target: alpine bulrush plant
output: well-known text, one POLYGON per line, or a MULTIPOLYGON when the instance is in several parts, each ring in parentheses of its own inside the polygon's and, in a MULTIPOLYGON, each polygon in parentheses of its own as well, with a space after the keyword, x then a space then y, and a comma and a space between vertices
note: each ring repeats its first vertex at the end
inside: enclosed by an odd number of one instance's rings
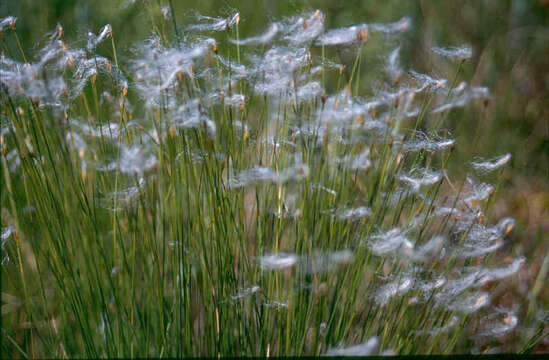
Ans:
MULTIPOLYGON (((447 79, 402 68, 400 39, 414 24, 408 17, 389 24, 367 23, 339 29, 325 29, 325 15, 319 10, 273 21, 260 34, 241 39, 239 32, 240 14, 235 11, 225 17, 197 16, 192 24, 177 24, 169 6, 161 10, 166 26, 156 27, 149 39, 131 46, 131 56, 117 57, 116 30, 108 25, 75 45, 67 42, 60 24, 35 54, 24 54, 18 42, 15 17, 0 20, 4 42, 0 60, 2 177, 2 351, 18 357, 133 357, 253 355, 352 355, 469 352, 497 337, 511 336, 521 322, 516 308, 492 305, 490 285, 516 274, 526 259, 505 253, 506 236, 514 229, 513 218, 493 219, 489 212, 510 153, 493 159, 472 159, 460 174, 450 174, 447 166, 457 145, 444 121, 453 109, 490 99, 489 89, 457 81, 461 64, 472 56, 471 47, 433 47, 433 54, 456 64, 455 79, 447 79), (383 67, 366 67, 364 51, 372 40, 384 43, 383 67), (336 48, 355 54, 350 67, 337 63, 336 48), (382 73, 382 83, 364 84, 360 72, 382 73)), ((515 340, 509 349, 518 352, 523 344, 515 340)))

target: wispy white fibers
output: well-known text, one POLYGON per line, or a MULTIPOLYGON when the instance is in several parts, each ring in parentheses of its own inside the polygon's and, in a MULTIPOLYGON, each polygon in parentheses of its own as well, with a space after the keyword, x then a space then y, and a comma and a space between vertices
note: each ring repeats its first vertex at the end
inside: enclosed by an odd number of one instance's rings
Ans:
MULTIPOLYGON (((232 61, 226 58, 219 54, 214 55, 216 56, 222 66, 228 71, 230 71, 230 79, 234 80, 237 79, 246 78, 247 76, 252 74, 254 69, 250 69, 246 66, 235 61, 232 61)), ((228 82, 229 79, 225 79, 224 82, 228 82)), ((225 87, 224 90, 228 90, 225 87)), ((219 75, 215 75, 216 77, 219 75)))
POLYGON ((434 292, 432 291, 437 291, 441 288, 447 283, 447 279, 443 276, 441 275, 433 279, 421 280, 416 280, 416 284, 415 288, 419 289, 420 290, 424 293, 423 296, 427 298, 434 292))
POLYGON ((240 17, 240 13, 235 11, 234 13, 225 18, 221 17, 213 17, 201 15, 200 14, 196 16, 200 24, 193 24, 186 27, 190 30, 205 31, 220 31, 229 30, 239 21, 240 17))
POLYGON ((414 191, 419 191, 420 187, 434 185, 442 179, 442 173, 439 171, 432 171, 427 169, 423 169, 419 170, 416 169, 408 174, 404 174, 399 176, 399 180, 409 185, 414 191))
POLYGON ((499 241, 500 237, 498 232, 494 232, 492 228, 477 224, 473 226, 473 227, 463 243, 456 251, 456 255, 466 258, 481 256, 495 251, 503 246, 503 241, 499 241))
POLYGON ((135 185, 128 186, 119 190, 108 193, 100 202, 104 208, 110 211, 118 211, 127 206, 135 202, 143 192, 144 189, 147 183, 143 177, 140 177, 135 185))
POLYGON ((8 16, 1 19, 0 20, 0 31, 3 31, 9 28, 15 28, 15 23, 16 25, 17 18, 13 16, 8 16))
POLYGON ((487 226, 479 223, 475 223, 471 225, 469 221, 458 223, 456 225, 455 233, 464 237, 459 245, 453 249, 456 256, 466 258, 478 256, 493 252, 502 247, 504 243, 502 239, 504 235, 506 235, 514 228, 514 220, 510 218, 503 218, 497 225, 491 226, 487 226))
POLYGON ((374 254, 379 255, 385 255, 393 253, 398 250, 403 252, 406 254, 411 253, 413 248, 413 244, 405 235, 407 232, 399 228, 394 228, 390 230, 385 232, 381 232, 371 237, 371 240, 368 241, 368 245, 374 254))
POLYGON ((412 259, 419 261, 425 261, 433 258, 442 248, 446 239, 445 237, 440 235, 435 235, 424 244, 416 249, 412 254, 412 259))
POLYGON ((316 44, 330 46, 335 45, 350 44, 355 43, 360 41, 360 32, 368 29, 368 27, 365 23, 360 25, 352 26, 344 28, 334 29, 329 30, 317 39, 316 44))
POLYGON ((463 297, 459 297, 450 302, 447 306, 450 310, 458 311, 466 314, 470 314, 475 312, 484 307, 490 304, 491 298, 489 293, 478 291, 480 292, 475 292, 462 298, 463 297))
POLYGON ((354 155, 355 154, 350 154, 336 160, 336 162, 343 165, 346 169, 353 170, 364 170, 370 168, 371 162, 369 155, 369 148, 365 148, 363 151, 358 154, 354 155))
POLYGON ((403 17, 396 22, 390 23, 375 23, 370 25, 370 30, 373 32, 378 32, 386 34, 396 34, 407 31, 411 28, 412 22, 411 18, 407 17, 403 17))
POLYGON ((101 57, 95 57, 91 59, 82 59, 75 68, 74 76, 73 77, 74 81, 73 83, 74 87, 72 93, 76 95, 81 93, 88 82, 88 80, 96 76, 101 68, 96 65, 101 64, 105 63, 101 57))
POLYGON ((239 300, 245 298, 254 294, 260 291, 261 290, 260 286, 256 285, 250 286, 252 287, 242 289, 237 293, 233 295, 229 295, 232 300, 239 300))
POLYGON ((486 317, 485 318, 483 324, 483 331, 478 335, 482 337, 487 336, 502 336, 507 334, 514 330, 518 324, 518 319, 512 310, 498 309, 496 307, 496 312, 486 317))
POLYGON ((304 48, 299 48, 295 49, 284 47, 273 47, 264 54, 263 58, 258 63, 258 73, 261 74, 255 86, 255 92, 262 95, 265 94, 278 96, 291 93, 294 89, 294 73, 308 63, 311 57, 310 52, 304 48))
POLYGON ((134 145, 130 147, 122 146, 122 152, 120 158, 119 164, 121 172, 131 174, 140 174, 151 169, 157 165, 157 158, 153 155, 147 155, 143 149, 137 145, 134 145))
POLYGON ((2 57, 0 60, 0 82, 6 85, 7 89, 14 94, 23 94, 33 98, 39 98, 48 94, 47 84, 39 77, 40 71, 40 67, 36 64, 32 64, 28 63, 24 64, 13 61, 2 57))
POLYGON ((505 267, 489 269, 487 268, 473 269, 472 273, 476 274, 478 281, 478 285, 483 285, 491 281, 499 280, 513 275, 517 273, 520 268, 521 268, 525 261, 525 257, 520 257, 513 260, 509 265, 505 267))
MULTIPOLYGON (((39 51, 40 59, 35 62, 20 63, 5 57, 0 57, 0 80, 11 93, 24 95, 40 101, 41 106, 50 106, 60 108, 69 101, 77 97, 83 90, 90 79, 100 73, 107 75, 120 89, 127 88, 127 82, 121 71, 107 59, 92 53, 88 54, 83 49, 73 49, 61 39, 62 29, 59 25, 57 30, 50 34, 47 44, 39 51), (72 76, 67 76, 68 72, 72 76)), ((110 33, 110 26, 106 25, 98 36, 91 34, 89 40, 89 46, 93 47, 110 33)))
POLYGON ((229 179, 228 184, 229 188, 238 188, 258 182, 262 182, 285 183, 291 180, 299 181, 308 176, 309 172, 308 166, 304 164, 300 164, 286 168, 281 171, 276 171, 266 167, 255 167, 241 172, 237 175, 229 179))
POLYGON ((20 167, 21 163, 21 159, 17 151, 17 149, 12 150, 6 154, 6 159, 8 162, 10 172, 14 172, 15 171, 20 167))
POLYGON ((448 81, 447 79, 443 79, 437 78, 411 70, 409 72, 410 77, 415 80, 418 87, 414 92, 420 92, 426 90, 435 90, 442 89, 446 88, 448 81))
POLYGON ((175 48, 169 48, 162 46, 159 38, 154 37, 141 44, 137 52, 139 55, 133 62, 133 67, 135 74, 135 87, 148 106, 159 106, 162 101, 162 93, 185 76, 193 78, 195 68, 204 63, 205 54, 211 49, 216 40, 209 38, 201 38, 186 42, 175 48))
POLYGON ((281 26, 277 23, 272 23, 266 31, 266 32, 260 35, 246 38, 244 39, 230 39, 231 42, 240 45, 257 45, 266 44, 272 41, 279 32, 281 26))
POLYGON ((489 90, 485 87, 481 87, 469 86, 465 83, 461 83, 460 85, 450 91, 450 95, 448 100, 444 99, 444 101, 433 108, 431 112, 433 113, 437 113, 449 110, 454 108, 463 107, 470 103, 473 99, 487 99, 491 96, 489 90))
POLYGON ((466 44, 461 46, 449 47, 432 47, 431 50, 435 53, 443 56, 453 60, 466 60, 472 58, 472 48, 466 44))
POLYGON ((297 89, 295 98, 296 97, 299 102, 305 102, 319 96, 323 93, 323 89, 319 82, 315 81, 312 81, 301 86, 297 89))
POLYGON ((275 300, 270 300, 263 303, 264 306, 269 308, 278 309, 276 310, 284 309, 288 308, 288 304, 289 303, 275 300))
POLYGON ((493 186, 489 184, 483 183, 478 183, 473 179, 471 177, 467 177, 467 181, 471 188, 467 191, 464 191, 463 197, 463 201, 471 207, 476 207, 480 202, 489 198, 489 196, 493 194, 495 190, 493 186))
POLYGON ((280 252, 282 253, 273 254, 262 256, 259 260, 261 268, 265 270, 278 270, 283 269, 290 268, 296 265, 299 259, 297 255, 293 254, 286 253, 280 252))
POLYGON ((337 192, 334 190, 326 187, 320 184, 316 184, 312 183, 311 186, 311 188, 316 189, 318 189, 326 192, 330 194, 335 197, 336 195, 337 197, 337 192))
POLYGON ((451 147, 455 145, 455 139, 437 139, 436 137, 430 136, 422 132, 416 132, 415 138, 408 141, 403 144, 403 150, 412 152, 417 151, 424 150, 430 152, 434 152, 443 150, 451 147))
POLYGON ((471 162, 471 166, 480 174, 486 174, 501 168, 509 163, 512 157, 511 153, 508 153, 501 156, 486 160, 482 161, 480 160, 471 162))
MULTIPOLYGON (((391 95, 381 91, 376 97, 365 99, 347 96, 344 90, 325 99, 325 105, 321 108, 317 110, 317 120, 313 123, 309 123, 301 127, 301 131, 312 136, 322 135, 327 125, 331 130, 331 138, 343 144, 352 144, 368 142, 376 142, 376 140, 384 137, 388 128, 385 118, 378 118, 372 117, 370 113, 378 109, 382 109, 395 100, 391 95), (376 137, 371 137, 363 138, 368 133, 374 133, 376 137), (343 133, 350 129, 350 136, 343 136, 343 133)), ((367 153, 363 153, 363 159, 367 160, 367 153)))
POLYGON ((484 306, 486 298, 481 296, 483 293, 478 293, 471 295, 467 295, 467 291, 476 291, 484 285, 492 281, 500 280, 513 275, 520 269, 525 260, 522 256, 512 261, 512 263, 505 267, 491 269, 479 267, 466 267, 457 272, 456 277, 445 282, 440 290, 435 296, 438 301, 451 307, 455 307, 463 305, 467 307, 477 305, 484 306), (464 296, 469 299, 469 302, 462 300, 464 296), (461 305, 458 304, 462 301, 461 305))
POLYGON ((88 32, 88 36, 87 49, 90 52, 94 50, 97 45, 109 36, 111 36, 112 32, 112 27, 110 24, 106 24, 101 30, 97 36, 91 32, 88 32))
POLYGON ((171 111, 172 116, 170 118, 171 124, 177 128, 184 129, 189 129, 193 128, 205 131, 210 137, 214 137, 216 130, 216 125, 207 114, 201 104, 203 103, 198 99, 190 99, 180 105, 174 107, 171 111))
POLYGON ((151 170, 157 165, 157 158, 152 154, 148 154, 145 148, 144 148, 139 145, 135 144, 128 146, 124 144, 120 144, 120 157, 117 161, 113 161, 104 166, 97 166, 97 169, 103 171, 112 171, 117 169, 121 172, 130 175, 137 175, 142 176, 144 172, 151 170))
POLYGON ((291 191, 284 191, 281 198, 282 204, 273 206, 270 212, 275 216, 279 218, 288 219, 288 218, 299 219, 302 215, 302 207, 298 197, 298 193, 291 191))
POLYGON ((325 355, 328 356, 367 356, 377 354, 379 349, 380 343, 377 337, 373 336, 364 343, 358 345, 347 347, 329 349, 325 355))
POLYGON ((84 140, 78 133, 74 132, 67 132, 66 137, 67 144, 71 147, 75 148, 78 152, 85 150, 87 146, 85 141, 84 140))
POLYGON ((458 324, 459 318, 456 316, 452 316, 453 317, 443 325, 439 327, 438 327, 418 332, 425 332, 431 335, 436 335, 445 333, 456 327, 458 324))
POLYGON ((319 45, 331 46, 336 45, 347 45, 364 41, 364 39, 370 31, 374 33, 382 33, 387 35, 391 34, 395 34, 406 31, 411 27, 411 19, 408 17, 404 17, 397 21, 392 23, 360 24, 342 28, 335 29, 331 29, 327 31, 317 39, 316 44, 319 45))
POLYGON ((264 255, 259 258, 259 265, 262 270, 281 270, 293 268, 300 272, 307 274, 314 274, 329 271, 334 269, 338 266, 349 264, 354 258, 354 254, 349 248, 330 252, 326 251, 314 251, 310 254, 299 255, 292 253, 281 252, 277 253, 264 255))
POLYGON ((340 220, 347 220, 356 221, 367 218, 371 217, 373 214, 371 209, 367 207, 363 206, 353 208, 349 207, 344 207, 328 210, 324 213, 330 214, 340 220))
MULTIPOLYGON (((114 141, 118 139, 122 134, 124 129, 117 123, 113 122, 108 124, 100 125, 93 126, 84 121, 80 120, 71 120, 71 124, 77 129, 84 135, 88 137, 93 137, 106 138, 114 141)), ((128 125, 132 127, 133 123, 130 123, 128 125)))
POLYGON ((331 271, 340 266, 348 264, 353 261, 354 255, 352 251, 348 249, 344 249, 331 252, 327 251, 314 251, 310 254, 300 256, 298 270, 303 273, 308 274, 316 274, 331 271))
POLYGON ((9 261, 9 256, 5 248, 7 241, 11 235, 15 233, 15 228, 11 227, 12 226, 2 227, 0 239, 1 239, 1 248, 2 256, 1 265, 6 265, 9 261))
POLYGON ((403 294, 411 290, 414 284, 414 280, 412 277, 404 275, 406 276, 400 276, 395 280, 383 286, 377 291, 375 295, 375 299, 378 304, 383 305, 388 304, 389 300, 398 295, 403 294))
POLYGON ((387 58, 387 61, 386 70, 391 79, 396 82, 403 72, 400 66, 400 46, 398 46, 392 51, 391 52, 387 58))
POLYGON ((287 25, 285 30, 286 34, 285 39, 286 39, 295 44, 300 44, 312 41, 318 37, 324 30, 324 15, 319 9, 301 16, 289 18, 285 21, 287 25))

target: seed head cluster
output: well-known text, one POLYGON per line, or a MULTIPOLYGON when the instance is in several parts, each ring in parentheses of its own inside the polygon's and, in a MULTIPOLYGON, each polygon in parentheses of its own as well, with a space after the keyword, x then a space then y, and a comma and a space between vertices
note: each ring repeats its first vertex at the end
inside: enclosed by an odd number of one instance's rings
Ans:
MULTIPOLYGON (((42 270, 35 275, 48 287, 42 303, 27 299, 23 312, 46 324, 39 328, 42 356, 57 356, 65 351, 69 356, 294 355, 360 355, 461 351, 460 346, 471 341, 486 345, 486 338, 511 335, 521 323, 515 308, 495 306, 489 284, 514 276, 526 260, 520 256, 501 263, 515 223, 512 218, 493 219, 488 215, 498 186, 492 185, 512 158, 510 154, 488 159, 477 158, 463 167, 468 173, 452 175, 447 168, 454 148, 459 146, 444 121, 448 113, 489 98, 489 89, 418 72, 401 62, 403 35, 414 26, 409 16, 391 23, 367 23, 327 30, 325 14, 318 10, 272 21, 257 35, 240 39, 238 28, 245 19, 236 10, 223 17, 197 15, 191 24, 177 24, 175 39, 160 33, 128 47, 128 57, 116 57, 116 31, 109 25, 87 35, 84 49, 64 39, 68 30, 58 25, 38 52, 25 60, 3 54, 0 60, 2 162, 13 205, 2 219, 2 264, 12 281, 22 285, 37 262, 42 270), (373 40, 383 44, 382 63, 376 69, 365 65, 364 51, 373 40), (341 49, 354 54, 354 63, 343 65, 336 53, 341 49), (374 74, 381 80, 369 83, 364 72, 374 74), (446 338, 448 348, 435 342, 446 338), (32 226, 27 218, 42 219, 32 226), (25 246, 13 240, 18 233, 25 246)), ((474 55, 470 46, 434 47, 429 55, 459 64, 474 55)), ((16 17, 0 19, 0 35, 7 37, 15 30, 16 17)), ((160 10, 167 27, 174 18, 168 6, 160 10)))

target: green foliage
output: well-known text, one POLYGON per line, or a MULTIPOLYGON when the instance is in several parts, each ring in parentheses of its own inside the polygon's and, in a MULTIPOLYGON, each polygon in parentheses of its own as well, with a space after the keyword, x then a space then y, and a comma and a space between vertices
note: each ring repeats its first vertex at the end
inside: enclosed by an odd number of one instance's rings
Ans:
MULTIPOLYGON (((198 21, 194 12, 219 15, 217 4, 149 1, 122 7, 114 2, 51 1, 33 25, 36 2, 8 3, 7 8, 19 17, 16 30, 4 29, 1 96, 2 142, 2 257, 7 256, 2 267, 2 353, 15 357, 132 357, 254 355, 264 356, 337 354, 342 350, 365 354, 458 353, 489 350, 497 346, 496 335, 506 339, 504 351, 531 351, 543 337, 543 305, 518 294, 510 302, 496 301, 495 283, 513 276, 526 261, 517 247, 507 245, 514 221, 491 215, 504 176, 505 156, 486 161, 476 159, 478 180, 471 160, 488 149, 499 155, 515 149, 518 136, 484 145, 487 128, 505 125, 480 123, 494 117, 485 88, 459 84, 471 78, 474 70, 467 59, 440 59, 425 46, 415 45, 423 36, 436 38, 430 45, 463 43, 451 30, 423 34, 417 29, 435 19, 421 18, 419 5, 388 0, 380 7, 315 1, 327 16, 291 2, 241 4, 239 21, 228 4, 221 19, 230 25, 217 32, 188 29, 198 21), (405 15, 412 17, 414 31, 406 21, 395 30, 378 31, 336 47, 318 45, 319 33, 311 40, 282 40, 245 46, 241 39, 265 30, 269 21, 279 21, 293 31, 283 36, 304 36, 316 26, 331 29, 373 19, 380 24, 397 20, 405 15), (439 75, 426 80, 405 70, 418 63, 422 72, 439 75), (53 55, 27 50, 38 38, 53 55), (514 330, 518 322, 531 333, 517 334, 514 330), (401 55, 401 61, 391 61, 391 54, 401 55), (60 22, 63 26, 43 39, 60 22)), ((461 10, 470 12, 476 2, 469 2, 461 10)), ((545 13, 531 12, 533 19, 543 18, 545 13)))

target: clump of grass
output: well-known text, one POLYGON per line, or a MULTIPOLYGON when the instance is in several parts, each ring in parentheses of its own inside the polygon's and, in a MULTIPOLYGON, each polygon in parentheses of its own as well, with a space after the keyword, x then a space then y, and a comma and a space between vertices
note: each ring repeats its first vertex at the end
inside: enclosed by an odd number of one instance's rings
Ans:
MULTIPOLYGON (((0 61, 2 115, 2 232, 3 350, 17 357, 72 357, 244 355, 348 355, 471 352, 475 346, 489 347, 494 336, 512 336, 520 321, 517 309, 491 307, 490 285, 516 273, 525 261, 521 256, 503 258, 505 239, 514 227, 513 219, 490 219, 490 209, 508 156, 466 165, 469 176, 448 174, 447 166, 456 143, 444 127, 446 115, 453 109, 490 98, 488 89, 458 82, 460 65, 471 56, 470 48, 433 48, 436 53, 457 61, 455 78, 447 80, 401 67, 399 39, 413 24, 409 17, 390 24, 366 24, 326 31, 322 12, 318 10, 272 22, 261 35, 240 39, 238 11, 219 18, 199 16, 196 24, 178 26, 169 7, 161 10, 165 24, 155 24, 152 38, 134 46, 128 59, 117 56, 115 31, 109 26, 88 35, 85 49, 67 43, 61 25, 51 34, 34 61, 21 52, 14 19, 0 21, 6 39, 0 61), (369 41, 385 42, 385 67, 374 70, 363 65, 369 41), (385 81, 367 90, 359 75, 361 71, 381 72, 385 81), (334 46, 356 54, 351 69, 335 62, 334 46)), ((515 340, 509 349, 517 350, 522 343, 515 340)))

